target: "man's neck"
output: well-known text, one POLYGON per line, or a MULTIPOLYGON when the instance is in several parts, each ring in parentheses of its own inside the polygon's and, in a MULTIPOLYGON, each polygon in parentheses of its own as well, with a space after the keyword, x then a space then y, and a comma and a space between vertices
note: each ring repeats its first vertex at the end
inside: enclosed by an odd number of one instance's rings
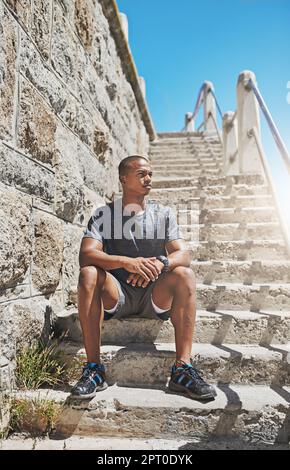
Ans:
POLYGON ((133 204, 139 207, 140 209, 140 211, 144 211, 146 207, 146 203, 145 198, 142 194, 142 196, 137 196, 127 195, 123 193, 122 200, 122 206, 123 208, 127 206, 128 205, 133 204))

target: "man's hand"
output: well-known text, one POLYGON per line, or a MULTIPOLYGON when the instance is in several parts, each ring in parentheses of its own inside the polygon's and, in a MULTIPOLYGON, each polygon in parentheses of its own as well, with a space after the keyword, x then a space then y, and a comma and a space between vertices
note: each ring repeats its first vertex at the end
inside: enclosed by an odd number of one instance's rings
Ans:
MULTIPOLYGON (((136 286, 143 287, 143 288, 147 287, 150 281, 150 279, 146 280, 142 275, 138 274, 134 273, 136 274, 130 274, 127 280, 127 283, 131 284, 132 286, 136 286)), ((155 258, 155 262, 153 259, 153 262, 157 271, 157 277, 151 280, 155 281, 157 279, 163 268, 163 263, 155 258)))
POLYGON ((132 258, 128 257, 124 257, 123 266, 128 272, 141 275, 146 281, 155 280, 158 276, 159 273, 157 268, 155 265, 156 257, 145 258, 143 257, 132 258))

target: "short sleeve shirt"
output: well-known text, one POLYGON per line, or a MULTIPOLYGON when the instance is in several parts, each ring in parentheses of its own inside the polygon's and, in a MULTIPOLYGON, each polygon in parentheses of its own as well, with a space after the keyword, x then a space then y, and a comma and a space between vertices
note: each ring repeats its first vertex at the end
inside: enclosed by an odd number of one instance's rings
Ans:
MULTIPOLYGON (((107 254, 134 257, 155 257, 161 255, 166 255, 166 243, 175 240, 183 238, 174 213, 170 207, 151 201, 146 201, 146 205, 145 209, 142 213, 126 212, 122 209, 122 197, 110 203, 96 209, 90 218, 86 229, 83 234, 83 238, 89 237, 99 241, 103 244, 103 249, 107 254)), ((124 268, 110 270, 119 280, 126 281, 129 274, 124 268)))

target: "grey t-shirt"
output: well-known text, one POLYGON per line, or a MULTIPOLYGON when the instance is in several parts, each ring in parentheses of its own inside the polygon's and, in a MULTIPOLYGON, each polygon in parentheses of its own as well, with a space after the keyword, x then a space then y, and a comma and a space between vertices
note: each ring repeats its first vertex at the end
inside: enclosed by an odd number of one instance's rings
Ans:
MULTIPOLYGON (((110 203, 96 209, 89 220, 87 227, 83 234, 83 238, 89 237, 102 242, 104 252, 113 255, 119 255, 131 257, 155 257, 161 255, 166 255, 166 243, 174 240, 183 238, 177 223, 175 215, 171 208, 150 200, 146 201, 146 206, 144 212, 132 215, 131 211, 124 212, 122 208, 122 197, 110 203)), ((109 271, 118 279, 125 282, 129 274, 126 270, 121 268, 109 271)))

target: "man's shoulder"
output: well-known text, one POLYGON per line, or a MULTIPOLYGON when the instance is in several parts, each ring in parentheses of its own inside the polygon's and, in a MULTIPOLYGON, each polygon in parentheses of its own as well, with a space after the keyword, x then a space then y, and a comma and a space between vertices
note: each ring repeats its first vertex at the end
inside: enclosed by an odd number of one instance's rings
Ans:
POLYGON ((158 214, 163 215, 167 215, 171 209, 170 206, 165 205, 159 202, 154 200, 155 199, 151 199, 147 201, 148 206, 149 204, 149 209, 150 209, 157 212, 158 214))
MULTIPOLYGON (((171 209, 169 205, 165 205, 153 199, 148 199, 146 202, 146 210, 153 212, 159 216, 167 216, 171 209)), ((97 207, 94 211, 93 214, 94 218, 106 217, 107 216, 113 213, 116 208, 115 207, 116 204, 113 201, 97 207)), ((117 204, 117 208, 119 208, 118 202, 117 204)))

